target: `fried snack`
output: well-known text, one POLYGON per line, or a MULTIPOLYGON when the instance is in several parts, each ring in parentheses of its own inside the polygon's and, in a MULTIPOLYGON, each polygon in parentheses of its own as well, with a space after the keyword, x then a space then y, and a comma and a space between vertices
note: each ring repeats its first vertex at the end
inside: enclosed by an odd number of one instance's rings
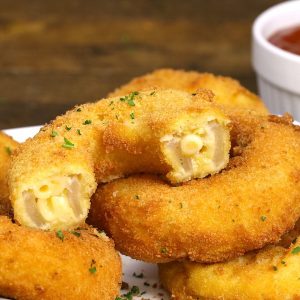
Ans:
POLYGON ((294 244, 292 243, 288 249, 281 246, 269 246, 261 250, 255 252, 251 252, 239 258, 226 262, 208 265, 198 263, 186 262, 173 262, 159 265, 160 280, 164 286, 172 295, 172 299, 185 300, 210 299, 237 300, 267 299, 278 300, 284 299, 291 300, 300 298, 300 272, 299 268, 300 260, 300 240, 294 244))
POLYGON ((85 220, 90 206, 90 199, 99 182, 106 182, 125 175, 142 172, 164 174, 173 183, 189 180, 195 177, 201 177, 218 172, 228 164, 230 146, 229 119, 212 102, 212 94, 204 90, 193 96, 185 92, 172 90, 157 90, 138 93, 133 93, 127 96, 107 99, 73 109, 46 126, 32 139, 27 140, 19 149, 13 159, 9 175, 10 194, 16 220, 23 225, 45 229, 64 229, 77 226, 85 220))
POLYGON ((124 179, 120 179, 99 187, 93 198, 88 223, 104 230, 115 242, 116 248, 124 254, 140 260, 159 263, 182 259, 208 263, 222 261, 241 255, 248 251, 261 248, 266 244, 277 242, 284 233, 292 228, 300 215, 300 159, 300 131, 292 125, 289 117, 259 117, 240 113, 231 116, 233 128, 231 132, 232 154, 227 168, 220 173, 200 180, 194 180, 179 186, 173 187, 156 176, 134 176, 124 179))
POLYGON ((193 71, 187 71, 168 69, 160 69, 151 73, 134 79, 108 95, 112 97, 123 95, 135 91, 156 87, 170 89, 177 89, 193 93, 199 88, 210 89, 216 96, 216 102, 228 106, 255 110, 263 114, 269 113, 261 99, 242 86, 241 86, 239 82, 229 77, 224 77, 206 73, 200 73, 193 71))
POLYGON ((7 181, 7 174, 11 159, 11 155, 14 149, 17 147, 18 143, 11 138, 11 137, 0 131, 0 215, 9 215, 11 212, 11 204, 9 198, 8 186, 7 181))
POLYGON ((114 249, 113 242, 103 234, 99 234, 95 229, 89 228, 68 232, 46 232, 19 226, 13 223, 6 217, 0 216, 0 296, 23 300, 48 299, 89 299, 114 300, 118 293, 121 280, 121 264, 119 255, 114 249))

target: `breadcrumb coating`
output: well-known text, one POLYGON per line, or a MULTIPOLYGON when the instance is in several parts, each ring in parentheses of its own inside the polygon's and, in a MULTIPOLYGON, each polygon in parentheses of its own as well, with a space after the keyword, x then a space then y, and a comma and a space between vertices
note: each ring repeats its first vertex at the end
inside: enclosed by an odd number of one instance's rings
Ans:
POLYGON ((133 79, 126 84, 118 88, 113 92, 108 95, 112 97, 121 95, 136 91, 155 87, 167 89, 176 89, 186 91, 190 93, 196 92, 199 88, 211 90, 215 95, 215 99, 218 104, 220 104, 231 107, 235 107, 243 109, 252 109, 266 115, 268 111, 261 99, 242 86, 241 86, 239 82, 229 77, 218 76, 210 73, 201 73, 193 71, 189 71, 169 69, 159 69, 150 73, 133 79))
POLYGON ((90 199, 98 184, 131 174, 143 172, 165 175, 170 182, 176 183, 213 174, 224 168, 229 161, 230 137, 230 127, 229 120, 222 111, 214 104, 211 92, 203 90, 192 95, 182 91, 170 90, 151 90, 133 93, 120 97, 103 99, 95 103, 86 104, 75 108, 42 128, 37 135, 20 146, 13 158, 9 176, 10 195, 16 220, 23 225, 45 229, 65 229, 77 226, 85 220, 90 206, 90 199))
POLYGON ((9 199, 9 195, 7 179, 7 175, 9 166, 10 166, 11 156, 14 150, 18 145, 19 144, 15 141, 9 136, 2 132, 0 132, 0 215, 9 215, 12 213, 11 210, 11 204, 9 199))
POLYGON ((282 235, 293 227, 300 214, 300 134, 299 127, 291 125, 291 117, 257 116, 244 112, 234 111, 231 115, 232 126, 231 135, 232 148, 230 161, 226 169, 219 173, 203 179, 191 181, 175 187, 155 176, 133 176, 115 181, 99 187, 93 198, 88 222, 93 225, 106 231, 114 240, 119 251, 136 259, 158 263, 184 259, 206 263, 218 262, 242 255, 248 251, 261 248, 266 245, 278 241, 282 235))
POLYGON ((85 299, 114 300, 119 292, 121 277, 121 263, 119 254, 115 251, 113 242, 108 238, 94 229, 86 227, 69 232, 64 231, 50 232, 41 231, 24 227, 14 224, 6 217, 0 216, 0 295, 6 297, 22 300, 57 299, 85 299))

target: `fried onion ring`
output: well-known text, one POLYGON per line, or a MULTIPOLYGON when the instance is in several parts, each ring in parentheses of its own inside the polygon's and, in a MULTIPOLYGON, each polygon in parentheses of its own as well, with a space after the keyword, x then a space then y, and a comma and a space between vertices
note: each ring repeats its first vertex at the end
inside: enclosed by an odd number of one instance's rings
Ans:
POLYGON ((0 215, 10 215, 11 213, 11 204, 9 199, 9 195, 7 179, 7 171, 9 167, 11 159, 11 156, 14 150, 18 145, 19 144, 15 141, 9 136, 2 132, 0 132, 0 215))
POLYGON ((0 224, 0 296, 23 300, 48 299, 89 299, 114 300, 119 291, 121 279, 121 263, 119 254, 114 249, 113 242, 106 236, 88 228, 69 232, 46 232, 24 227, 14 224, 6 217, 1 216, 0 224))
POLYGON ((265 245, 279 240, 282 235, 293 227, 300 214, 300 132, 296 126, 292 125, 290 117, 260 116, 247 115, 242 113, 231 115, 232 125, 232 156, 226 169, 215 175, 199 180, 194 180, 179 186, 173 187, 156 176, 134 176, 124 179, 120 179, 99 187, 93 198, 88 222, 93 225, 106 231, 114 240, 119 251, 134 258, 150 262, 165 262, 182 259, 208 263, 221 261, 242 255, 248 251, 261 248, 265 245))
POLYGON ((23 225, 45 229, 64 229, 77 226, 85 220, 90 206, 90 199, 99 182, 105 182, 129 174, 143 172, 165 175, 171 182, 176 183, 213 174, 224 168, 229 161, 230 138, 229 120, 220 109, 213 104, 211 92, 203 90, 194 95, 174 90, 152 90, 147 92, 135 93, 121 97, 106 99, 73 109, 46 126, 33 138, 21 145, 13 159, 9 175, 10 195, 14 210, 15 219, 23 225))
MULTIPOLYGON (((190 262, 173 262, 159 265, 160 280, 164 286, 172 295, 172 299, 185 300, 210 299, 237 300, 250 300, 254 299, 263 300, 267 299, 278 300, 284 299, 289 300, 298 299, 300 296, 300 272, 299 268, 300 258, 300 240, 295 243, 295 239, 287 248, 279 245, 275 246, 268 246, 261 250, 248 253, 246 255, 227 262, 208 265, 190 262)), ((286 242, 289 238, 295 234, 295 231, 282 238, 286 242)))
POLYGON ((168 69, 160 69, 148 74, 135 78, 108 95, 112 97, 123 95, 135 91, 156 87, 178 89, 192 93, 196 91, 197 89, 202 88, 211 90, 216 96, 216 102, 231 107, 237 107, 241 108, 252 109, 264 114, 268 113, 268 111, 261 99, 242 86, 241 86, 239 82, 229 77, 224 77, 206 73, 200 73, 193 71, 187 71, 168 69))

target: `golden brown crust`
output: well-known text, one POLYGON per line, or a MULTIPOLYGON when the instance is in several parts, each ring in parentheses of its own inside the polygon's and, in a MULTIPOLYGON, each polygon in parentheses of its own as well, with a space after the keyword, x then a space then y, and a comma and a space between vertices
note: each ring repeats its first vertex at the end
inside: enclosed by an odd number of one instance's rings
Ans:
POLYGON ((233 113, 231 117, 233 126, 232 133, 233 148, 238 149, 230 160, 227 169, 216 175, 200 180, 194 180, 177 187, 172 187, 155 176, 136 176, 118 180, 98 188, 93 200, 89 219, 90 223, 103 229, 114 239, 118 250, 137 259, 153 262, 164 262, 187 258, 194 261, 205 262, 216 262, 239 256, 250 250, 258 249, 269 243, 277 242, 282 235, 293 227, 300 214, 299 198, 300 194, 300 138, 298 130, 291 124, 282 124, 264 117, 258 117, 245 113, 233 113))
POLYGON ((79 217, 64 222, 60 221, 50 226, 46 221, 37 226, 45 229, 77 226, 79 222, 84 221, 89 207, 89 200, 95 189, 98 182, 105 182, 126 175, 145 171, 156 174, 165 174, 169 172, 171 167, 166 161, 161 149, 160 137, 167 133, 173 123, 182 117, 193 115, 201 116, 202 111, 215 111, 223 116, 222 112, 212 103, 212 96, 210 92, 202 90, 193 96, 183 91, 169 90, 152 90, 139 93, 131 99, 132 95, 107 99, 77 107, 62 116, 58 117, 51 124, 44 126, 37 135, 20 146, 13 158, 12 166, 9 172, 10 197, 14 207, 15 218, 19 222, 28 226, 36 226, 28 219, 24 220, 26 209, 23 202, 24 194, 32 196, 37 199, 41 188, 45 185, 52 192, 49 182, 59 176, 59 183, 72 177, 77 177, 83 190, 82 195, 84 211, 79 217), (71 149, 64 147, 66 140, 72 143, 71 149))
POLYGON ((279 246, 268 246, 261 250, 249 253, 239 258, 226 262, 208 265, 198 263, 186 262, 173 262, 159 265, 160 279, 163 285, 172 294, 173 299, 184 300, 212 299, 235 300, 250 300, 254 299, 263 300, 282 300, 280 299, 293 300, 300 299, 300 289, 299 270, 300 256, 299 252, 300 248, 300 243, 298 242, 287 248, 279 246))
POLYGON ((0 296, 23 300, 48 299, 89 299, 114 300, 118 294, 121 277, 121 264, 119 255, 114 249, 113 242, 103 235, 96 234, 92 228, 76 230, 76 234, 69 232, 63 232, 63 240, 54 232, 45 232, 18 226, 5 217, 0 217, 0 296))
POLYGON ((170 88, 182 90, 192 93, 196 92, 197 89, 202 88, 212 90, 216 97, 216 102, 227 106, 251 109, 258 111, 265 114, 269 111, 267 109, 259 97, 252 93, 241 85, 238 81, 228 77, 218 76, 207 73, 200 73, 193 71, 188 71, 168 69, 159 69, 151 73, 135 78, 108 95, 114 97, 124 95, 131 92, 155 87, 162 88, 170 88))
POLYGON ((9 136, 2 132, 0 132, 0 215, 7 215, 11 214, 11 204, 9 198, 7 178, 8 169, 10 164, 11 156, 14 150, 18 145, 19 144, 15 141, 9 136))

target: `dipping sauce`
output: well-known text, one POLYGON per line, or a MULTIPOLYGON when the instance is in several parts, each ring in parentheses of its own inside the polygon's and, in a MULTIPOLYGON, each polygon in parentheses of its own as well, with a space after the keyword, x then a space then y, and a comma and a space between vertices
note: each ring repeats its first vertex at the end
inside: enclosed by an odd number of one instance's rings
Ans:
POLYGON ((278 47, 286 51, 290 52, 294 54, 300 55, 300 24, 295 26, 280 30, 271 35, 269 39, 268 38, 269 42, 278 47))

